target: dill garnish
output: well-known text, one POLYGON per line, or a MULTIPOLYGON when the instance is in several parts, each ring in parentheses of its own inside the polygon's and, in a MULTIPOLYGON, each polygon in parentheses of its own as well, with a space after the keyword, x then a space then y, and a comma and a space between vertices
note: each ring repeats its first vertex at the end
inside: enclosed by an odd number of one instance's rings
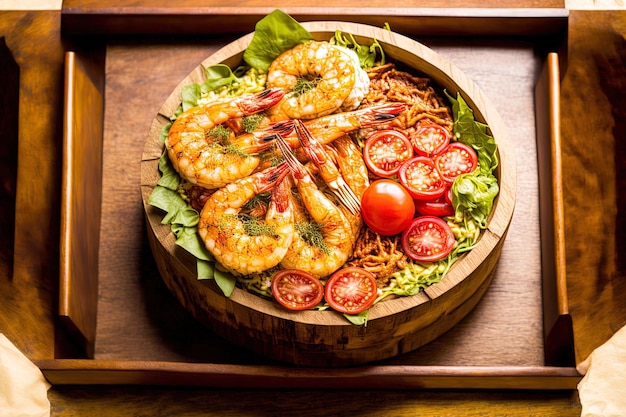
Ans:
POLYGON ((240 156, 245 158, 251 156, 248 153, 235 146, 234 144, 228 144, 222 148, 224 153, 228 153, 240 156))
POLYGON ((206 132, 206 137, 212 137, 217 139, 220 143, 225 144, 229 144, 229 139, 232 133, 230 129, 222 125, 218 125, 210 129, 206 132))
POLYGON ((325 242, 322 234, 321 229, 323 225, 319 223, 315 222, 295 222, 295 229, 300 235, 305 242, 312 246, 318 247, 324 254, 330 254, 330 248, 325 242))
POLYGON ((240 214, 239 218, 243 225, 245 231, 248 235, 252 236, 267 235, 273 237, 278 238, 278 235, 276 234, 275 227, 261 222, 261 219, 250 215, 240 214))
POLYGON ((245 211, 254 211, 258 206, 262 206, 267 207, 268 204, 271 197, 271 192, 265 192, 263 193, 257 194, 244 204, 242 208, 245 211))
POLYGON ((297 97, 317 87, 318 83, 322 80, 318 77, 313 79, 299 78, 296 83, 294 87, 291 89, 291 93, 297 97))
POLYGON ((265 116, 261 113, 257 113, 259 114, 256 114, 244 117, 242 121, 243 126, 243 130, 247 133, 250 133, 257 129, 257 128, 265 116))

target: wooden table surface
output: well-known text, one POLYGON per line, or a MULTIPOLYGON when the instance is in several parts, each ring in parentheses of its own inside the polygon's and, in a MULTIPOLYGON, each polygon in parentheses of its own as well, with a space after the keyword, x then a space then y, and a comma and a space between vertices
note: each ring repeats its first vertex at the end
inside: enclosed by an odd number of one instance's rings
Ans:
MULTIPOLYGON (((624 59, 626 48, 626 11, 571 11, 569 24, 568 65, 562 81, 561 100, 563 147, 564 195, 566 222, 568 291, 574 295, 570 310, 574 323, 577 358, 584 358, 595 348, 599 340, 605 340, 626 322, 626 268, 624 243, 626 202, 624 169, 626 153, 624 138, 626 65, 624 59)), ((64 47, 60 36, 61 12, 54 11, 0 11, 0 32, 19 67, 19 107, 16 99, 2 105, 2 120, 18 117, 19 131, 0 124, 1 131, 12 133, 2 137, 0 209, 0 330, 30 359, 53 359, 61 347, 55 345, 58 270, 59 208, 61 165, 63 58, 64 47), (15 146, 19 156, 19 165, 4 150, 13 150, 15 146), (19 116, 10 111, 19 108, 19 116)), ((578 416, 581 409, 576 391, 366 391, 282 390, 219 390, 159 387, 53 386, 49 392, 52 415, 74 416, 105 415, 135 416, 176 415, 290 415, 307 411, 306 415, 344 415, 453 416, 506 415, 578 416)), ((538 2, 493 1, 474 6, 539 7, 538 2)), ((460 2, 447 2, 446 7, 470 7, 474 5, 460 2)), ((554 1, 541 7, 563 7, 554 1)), ((0 74, 10 70, 2 64, 0 74)), ((440 1, 431 1, 433 7, 440 5, 440 1)))

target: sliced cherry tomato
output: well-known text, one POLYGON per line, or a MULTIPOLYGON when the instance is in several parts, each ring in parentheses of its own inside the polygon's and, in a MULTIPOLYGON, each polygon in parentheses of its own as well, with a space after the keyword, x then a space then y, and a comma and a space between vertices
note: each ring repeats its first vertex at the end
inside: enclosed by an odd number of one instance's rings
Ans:
POLYGON ((435 167, 434 161, 430 158, 423 156, 417 156, 404 163, 400 168, 398 172, 398 176, 401 184, 406 188, 414 199, 423 200, 431 200, 443 195, 446 189, 446 184, 441 178, 435 167))
POLYGON ((432 156, 441 152, 450 142, 450 134, 444 127, 434 124, 428 124, 420 127, 411 135, 410 139, 416 154, 426 156, 432 156))
POLYGON ((447 196, 448 192, 446 191, 443 195, 435 199, 431 200, 415 200, 415 205, 417 212, 423 215, 430 215, 440 217, 449 216, 454 215, 455 211, 452 205, 448 200, 447 196))
POLYGON ((273 296, 276 301, 284 307, 291 310, 303 310, 310 309, 320 303, 323 298, 324 292, 324 287, 318 278, 308 272, 295 269, 283 269, 274 274, 271 287, 273 296))
POLYGON ((381 130, 373 133, 366 139, 363 152, 365 162, 369 170, 377 176, 386 178, 395 175, 402 163, 409 159, 413 156, 413 146, 407 137, 403 134, 395 130, 381 130))
POLYGON ((415 214, 415 207, 413 199, 406 189, 398 183, 389 179, 382 179, 372 182, 364 192, 361 201, 361 212, 363 219, 369 228, 380 235, 390 236, 401 233, 410 224, 415 214))
POLYGON ((476 169, 478 162, 476 152, 470 147, 460 142, 452 142, 439 154, 434 159, 437 170, 445 182, 449 184, 453 183, 455 178, 459 175, 472 172, 476 169))
POLYGON ((450 187, 449 186, 447 190, 444 194, 444 196, 446 200, 449 204, 453 206, 453 197, 452 188, 450 187))
POLYGON ((377 284, 374 275, 362 268, 358 267, 348 267, 339 270, 332 275, 327 282, 325 288, 325 301, 335 310, 345 314, 357 314, 369 308, 375 301, 377 297, 377 284))
POLYGON ((448 224, 439 217, 431 216, 421 216, 414 219, 410 226, 402 233, 401 242, 404 253, 413 260, 420 262, 433 262, 444 258, 450 253, 454 246, 455 240, 453 233, 448 224))

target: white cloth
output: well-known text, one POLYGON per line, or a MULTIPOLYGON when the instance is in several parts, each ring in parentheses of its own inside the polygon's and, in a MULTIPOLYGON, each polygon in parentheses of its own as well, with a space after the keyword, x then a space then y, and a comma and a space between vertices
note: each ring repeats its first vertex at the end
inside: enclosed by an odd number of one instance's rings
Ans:
POLYGON ((0 417, 50 417, 50 404, 47 396, 47 392, 50 386, 39 369, 8 340, 4 335, 0 333, 0 417))
POLYGON ((578 392, 582 407, 581 417, 621 417, 626 416, 626 325, 616 333, 605 343, 594 350, 588 358, 578 366, 578 371, 585 375, 578 385, 578 392))

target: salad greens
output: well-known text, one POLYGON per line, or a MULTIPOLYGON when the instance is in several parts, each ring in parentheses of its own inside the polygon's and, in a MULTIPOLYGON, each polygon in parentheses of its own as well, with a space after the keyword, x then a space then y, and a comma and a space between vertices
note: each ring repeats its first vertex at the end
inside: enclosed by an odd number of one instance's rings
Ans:
POLYGON ((249 45, 244 52, 243 59, 250 66, 266 73, 273 60, 283 52, 288 50, 303 42, 313 39, 313 36, 298 22, 290 16, 279 10, 275 10, 259 21, 255 27, 255 32, 249 45))
POLYGON ((445 93, 452 104, 452 110, 454 123, 453 128, 457 140, 470 146, 477 151, 479 166, 474 172, 462 175, 457 178, 452 186, 453 202, 457 216, 462 213, 466 213, 484 229, 487 225, 487 219, 491 211, 494 200, 499 191, 497 180, 493 173, 498 165, 497 154, 497 146, 494 139, 487 132, 488 125, 475 121, 472 110, 459 94, 456 99, 445 93))
POLYGON ((386 61, 384 51, 379 42, 375 38, 370 46, 358 44, 353 35, 349 33, 344 35, 342 31, 336 30, 334 35, 330 40, 330 44, 335 44, 354 51, 358 57, 362 68, 369 68, 380 65, 384 65, 386 61))
MULTIPOLYGON (((479 168, 472 173, 459 176, 452 185, 455 215, 445 219, 452 229, 458 243, 448 257, 438 262, 426 263, 410 262, 405 269, 394 274, 392 280, 382 291, 377 302, 389 295, 412 295, 440 280, 462 253, 469 251, 474 247, 480 235, 480 230, 486 227, 488 217, 499 189, 493 172, 498 166, 496 142, 488 133, 488 126, 476 121, 472 110, 458 93, 456 99, 445 92, 452 108, 453 130, 456 139, 474 148, 478 154, 479 168)), ((244 64, 233 71, 223 63, 206 68, 206 80, 202 83, 189 84, 182 88, 182 103, 171 118, 172 122, 183 111, 216 97, 235 97, 246 93, 262 91, 265 87, 265 75, 272 61, 281 53, 299 44, 313 39, 312 35, 294 19, 280 10, 275 10, 257 23, 253 37, 243 56, 244 64)), ((197 258, 198 279, 214 279, 225 295, 229 297, 238 282, 249 290, 264 296, 270 296, 271 271, 237 279, 229 273, 222 271, 215 267, 214 259, 205 247, 197 232, 199 213, 192 208, 185 196, 185 187, 164 151, 159 162, 159 169, 162 175, 149 199, 149 204, 166 212, 162 224, 169 224, 176 238, 176 243, 197 258)), ((382 46, 375 39, 370 46, 359 44, 353 35, 337 30, 329 42, 354 50, 363 68, 384 64, 386 60, 382 46)), ((344 315, 352 324, 365 325, 367 320, 367 310, 357 315, 344 315)), ((171 123, 164 126, 161 135, 161 140, 165 142, 171 123)))

